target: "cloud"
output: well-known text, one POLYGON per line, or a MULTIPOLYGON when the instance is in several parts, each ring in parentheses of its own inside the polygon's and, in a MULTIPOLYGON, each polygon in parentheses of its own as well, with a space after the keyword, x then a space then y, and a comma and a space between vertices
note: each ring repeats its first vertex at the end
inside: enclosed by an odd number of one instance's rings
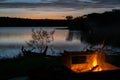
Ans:
POLYGON ((92 0, 79 0, 77 1, 84 2, 95 2, 92 0))
POLYGON ((0 3, 46 3, 57 2, 59 0, 0 0, 0 3))
POLYGON ((0 0, 0 8, 39 8, 43 7, 48 8, 46 7, 51 8, 72 8, 76 10, 77 9, 93 8, 111 8, 120 7, 120 0, 0 0))
POLYGON ((111 2, 113 1, 110 2, 106 0, 107 1, 101 0, 2 0, 2 1, 0 0, 0 16, 5 16, 22 17, 39 18, 40 16, 40 19, 43 14, 44 16, 42 17, 48 18, 47 14, 48 15, 52 15, 51 16, 55 17, 56 15, 60 17, 60 16, 71 15, 77 16, 90 13, 97 12, 101 13, 102 12, 110 10, 117 7, 117 9, 120 9, 120 5, 119 1, 118 3, 114 1, 114 3, 111 2), (11 2, 6 2, 9 1, 11 2))
POLYGON ((120 4, 120 0, 92 0, 95 1, 102 3, 105 3, 110 4, 108 3, 114 4, 115 3, 120 4))
POLYGON ((63 3, 63 2, 67 3, 80 2, 92 2, 90 3, 95 2, 109 3, 116 3, 114 2, 119 3, 120 3, 120 0, 0 0, 0 3, 47 3, 52 2, 63 3))
POLYGON ((104 3, 120 3, 120 0, 0 0, 0 3, 55 3, 53 2, 58 3, 77 3, 82 2, 93 3, 97 2, 104 3))
POLYGON ((58 3, 72 3, 85 2, 90 2, 91 3, 95 1, 92 0, 0 0, 0 3, 55 3, 53 2, 58 3))

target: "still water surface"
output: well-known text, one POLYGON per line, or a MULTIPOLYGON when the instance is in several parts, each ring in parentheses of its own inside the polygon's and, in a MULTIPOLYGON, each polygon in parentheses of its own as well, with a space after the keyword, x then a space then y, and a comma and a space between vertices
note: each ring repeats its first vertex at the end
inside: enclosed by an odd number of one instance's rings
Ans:
MULTIPOLYGON (((80 31, 70 31, 64 27, 58 27, 60 28, 56 27, 53 28, 49 27, 50 28, 46 27, 42 28, 38 27, 0 27, 0 56, 1 58, 6 57, 13 57, 17 55, 21 52, 21 46, 26 45, 26 41, 27 41, 31 40, 32 36, 31 38, 32 29, 38 30, 41 29, 49 31, 51 31, 55 30, 55 31, 54 35, 53 33, 54 41, 52 41, 49 45, 49 47, 52 47, 55 53, 54 55, 58 55, 59 53, 65 51, 63 50, 75 51, 79 51, 83 50, 86 46, 87 44, 81 42, 80 36, 80 31)), ((52 54, 50 50, 51 49, 48 49, 47 54, 52 54)))

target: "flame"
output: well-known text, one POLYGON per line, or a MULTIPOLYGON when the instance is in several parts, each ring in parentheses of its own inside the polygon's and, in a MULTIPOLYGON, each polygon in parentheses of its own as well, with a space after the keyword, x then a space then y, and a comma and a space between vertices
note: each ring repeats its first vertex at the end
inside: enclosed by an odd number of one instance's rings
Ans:
POLYGON ((100 56, 98 52, 97 52, 94 54, 89 57, 88 56, 87 62, 88 60, 88 63, 78 64, 72 65, 71 70, 72 70, 78 73, 81 72, 85 72, 90 71, 95 72, 102 71, 102 66, 101 68, 102 64, 102 61, 99 59, 102 59, 98 56, 100 56))
MULTIPOLYGON (((102 71, 102 68, 100 66, 102 62, 98 63, 99 58, 96 56, 101 56, 97 54, 100 54, 98 53, 96 54, 95 54, 93 58, 92 67, 96 67, 93 71, 93 72, 102 71)), ((90 70, 92 69, 91 67, 90 70)))
POLYGON ((96 53, 89 56, 87 56, 87 60, 85 61, 88 63, 76 64, 72 64, 71 69, 73 71, 77 73, 84 72, 90 72, 88 71, 93 72, 97 72, 101 71, 110 70, 120 69, 119 67, 117 67, 105 62, 104 58, 104 54, 101 52, 94 52, 96 53))
POLYGON ((93 65, 92 63, 93 67, 97 66, 97 56, 95 54, 93 61, 93 65))

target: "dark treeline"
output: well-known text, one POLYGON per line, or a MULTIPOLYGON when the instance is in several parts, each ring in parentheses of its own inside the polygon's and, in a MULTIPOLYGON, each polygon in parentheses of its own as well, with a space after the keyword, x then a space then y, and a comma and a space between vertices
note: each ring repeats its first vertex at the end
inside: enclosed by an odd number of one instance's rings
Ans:
POLYGON ((72 23, 69 24, 69 27, 72 29, 77 29, 75 30, 81 29, 81 27, 85 28, 87 30, 88 28, 88 30, 92 29, 93 30, 97 30, 99 28, 103 29, 101 28, 105 29, 104 28, 108 29, 107 28, 111 29, 114 25, 114 30, 117 26, 118 28, 120 24, 120 10, 115 9, 111 11, 107 11, 103 13, 93 13, 89 14, 74 18, 72 23))
POLYGON ((86 25, 93 27, 99 27, 106 28, 104 27, 109 28, 114 26, 115 27, 119 27, 120 23, 120 10, 114 10, 110 11, 107 11, 103 13, 99 14, 101 13, 94 13, 82 16, 86 18, 85 19, 87 23, 86 25))
POLYGON ((120 24, 120 10, 111 10, 113 11, 109 11, 102 13, 94 13, 85 15, 78 17, 73 18, 72 16, 66 16, 66 19, 59 20, 58 18, 58 20, 50 19, 35 19, 19 18, 4 17, 0 17, 0 26, 22 26, 20 27, 25 26, 69 26, 71 30, 72 29, 77 29, 75 30, 81 29, 85 29, 89 28, 90 29, 103 28, 107 27, 105 28, 111 28, 109 27, 114 26, 118 27, 120 24))
POLYGON ((70 23, 69 24, 69 29, 72 30, 79 30, 77 31, 81 30, 82 31, 81 40, 88 43, 95 45, 101 44, 104 43, 104 45, 108 45, 116 47, 120 47, 120 10, 115 9, 111 11, 107 11, 103 13, 93 13, 81 16, 82 17, 77 17, 71 20, 74 22, 70 23))
POLYGON ((83 24, 85 25, 82 25, 86 28, 82 35, 82 40, 85 41, 86 41, 92 44, 99 44, 103 42, 103 40, 105 45, 110 45, 118 47, 119 46, 120 48, 120 30, 119 32, 120 28, 120 10, 111 10, 113 11, 106 12, 99 14, 101 13, 94 13, 82 16, 80 19, 84 22, 83 24))
POLYGON ((5 27, 15 27, 13 26, 17 27, 30 26, 28 27, 33 26, 67 26, 68 21, 66 20, 59 20, 45 19, 31 19, 17 18, 4 17, 0 17, 0 26, 5 27))

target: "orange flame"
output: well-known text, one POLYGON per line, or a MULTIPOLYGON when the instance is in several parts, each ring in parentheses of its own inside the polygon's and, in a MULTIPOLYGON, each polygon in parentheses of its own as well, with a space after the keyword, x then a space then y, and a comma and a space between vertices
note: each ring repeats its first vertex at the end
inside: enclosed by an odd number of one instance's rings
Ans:
POLYGON ((93 64, 92 64, 94 68, 97 64, 97 55, 95 55, 93 60, 93 64))
POLYGON ((120 68, 105 62, 104 60, 104 56, 106 56, 101 52, 94 52, 96 53, 88 56, 87 57, 86 63, 76 64, 72 64, 71 69, 72 70, 77 73, 84 72, 90 72, 88 71, 93 72, 97 72, 101 71, 110 70, 120 69, 120 68))
MULTIPOLYGON (((101 69, 100 64, 98 64, 98 59, 100 58, 97 57, 99 53, 98 52, 95 56, 94 54, 92 65, 92 67, 94 67, 98 65, 98 67, 96 67, 93 71, 93 72, 102 71, 102 67, 101 69)), ((100 55, 99 54, 99 56, 100 56, 100 55)), ((90 69, 91 69, 91 68, 90 67, 90 69)))

